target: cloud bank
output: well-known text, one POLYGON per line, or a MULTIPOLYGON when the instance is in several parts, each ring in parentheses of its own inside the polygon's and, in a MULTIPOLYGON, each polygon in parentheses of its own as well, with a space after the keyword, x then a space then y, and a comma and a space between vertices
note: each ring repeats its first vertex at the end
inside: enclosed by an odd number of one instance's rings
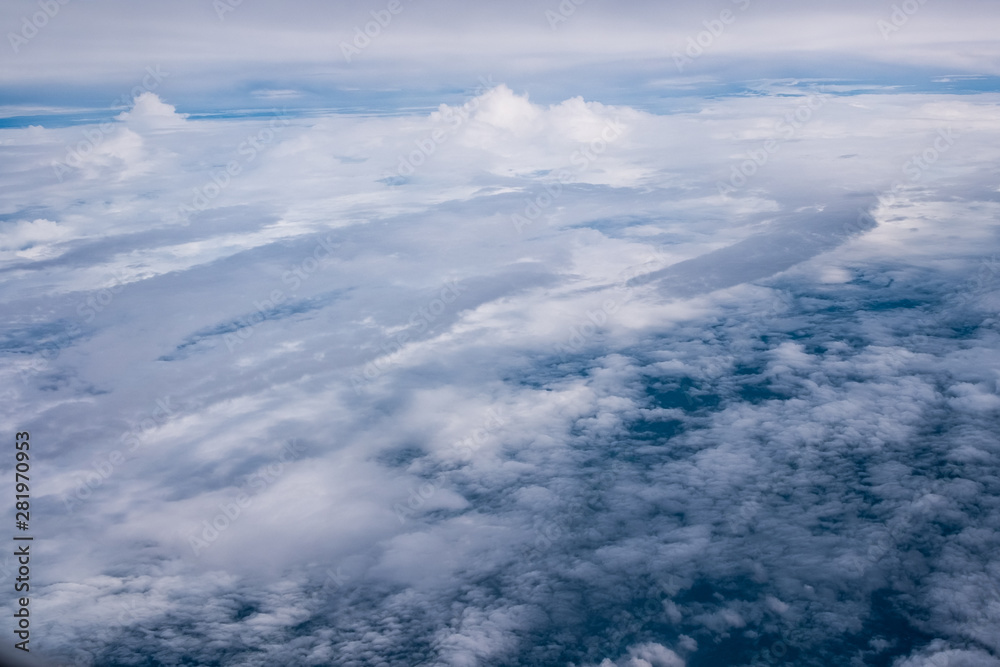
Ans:
MULTIPOLYGON (((896 89, 855 82, 788 78, 754 83, 755 91, 715 94, 715 82, 691 79, 669 114, 610 95, 537 96, 515 81, 482 74, 474 90, 376 114, 282 108, 297 90, 279 78, 253 86, 260 108, 222 115, 183 106, 170 96, 173 62, 105 118, 65 124, 39 120, 0 128, 5 189, 0 195, 0 350, 4 422, 32 433, 39 562, 31 584, 37 653, 64 664, 347 665, 552 665, 654 667, 801 665, 972 666, 1000 664, 997 417, 1000 410, 998 96, 993 92, 896 89)), ((388 58, 412 35, 431 35, 440 5, 405 7, 357 60, 388 58)), ((269 20, 277 46, 308 31, 247 4, 223 15, 235 44, 269 20)), ((712 58, 765 48, 736 40, 735 28, 780 16, 762 2, 739 9, 712 58)), ((42 45, 64 33, 77 6, 67 2, 28 45, 27 68, 45 66, 42 45)), ((567 16, 565 54, 611 9, 595 1, 567 16)), ((113 58, 90 48, 78 66, 107 82, 113 58)), ((936 11, 929 2, 907 20, 914 50, 929 48, 919 23, 936 11)), ((171 31, 195 38, 206 28, 154 7, 171 31)), ((698 35, 701 12, 649 9, 698 35)), ((821 27, 819 14, 789 11, 782 21, 821 27)), ((848 3, 831 20, 861 19, 861 7, 848 3)), ((11 582, 13 562, 0 560, 0 580, 11 582)), ((953 21, 972 22, 972 2, 953 21)), ((205 24, 221 22, 206 3, 205 24)))

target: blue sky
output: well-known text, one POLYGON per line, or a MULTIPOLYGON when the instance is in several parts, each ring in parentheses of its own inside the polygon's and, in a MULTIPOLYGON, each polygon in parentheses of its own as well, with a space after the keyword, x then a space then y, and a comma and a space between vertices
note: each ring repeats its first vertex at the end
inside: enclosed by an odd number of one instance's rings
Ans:
MULTIPOLYGON (((955 667, 1000 665, 997 420, 1000 415, 998 51, 991 3, 734 2, 615 5, 597 0, 476 6, 441 2, 175 4, 6 2, 0 83, 0 408, 10 431, 32 432, 37 563, 32 573, 33 651, 55 664, 358 665, 669 667, 796 665, 955 667)), ((0 585, 10 585, 10 566, 0 558, 0 585)))

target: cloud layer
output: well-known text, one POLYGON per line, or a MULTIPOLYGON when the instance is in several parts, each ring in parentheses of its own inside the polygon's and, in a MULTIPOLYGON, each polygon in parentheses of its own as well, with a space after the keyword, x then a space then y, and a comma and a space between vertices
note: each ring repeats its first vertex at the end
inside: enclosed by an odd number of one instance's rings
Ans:
MULTIPOLYGON (((180 111, 151 73, 130 104, 102 122, 0 128, 6 189, 0 195, 4 421, 33 435, 40 554, 33 604, 39 653, 80 665, 176 664, 689 666, 714 665, 987 665, 1000 663, 996 421, 1000 407, 997 94, 951 94, 790 79, 760 83, 756 95, 708 95, 700 82, 670 114, 588 95, 538 102, 521 87, 484 75, 470 95, 392 114, 303 114, 279 108, 222 118, 180 111)), ((247 4, 224 19, 241 36, 265 18, 247 4)), ((293 89, 270 83, 256 97, 280 106, 293 89)), ((578 9, 579 30, 609 11, 597 2, 578 9)), ((434 22, 432 4, 413 22, 434 22)), ((818 21, 792 11, 786 21, 818 21)))

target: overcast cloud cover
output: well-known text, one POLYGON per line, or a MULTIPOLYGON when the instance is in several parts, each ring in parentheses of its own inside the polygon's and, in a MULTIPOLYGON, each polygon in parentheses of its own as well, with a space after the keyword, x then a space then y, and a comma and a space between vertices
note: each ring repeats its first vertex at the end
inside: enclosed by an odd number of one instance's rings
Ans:
MULTIPOLYGON (((1000 49, 995 2, 723 0, 715 2, 311 2, 20 0, 3 3, 0 90, 0 392, 5 438, 30 430, 32 474, 31 654, 58 666, 231 665, 688 667, 773 666, 1000 667, 1000 236, 1000 49)), ((15 557, 0 556, 5 618, 13 618, 15 557)), ((13 531, 13 447, 7 448, 1 489, 13 531)), ((15 642, 8 619, 3 649, 15 642)))

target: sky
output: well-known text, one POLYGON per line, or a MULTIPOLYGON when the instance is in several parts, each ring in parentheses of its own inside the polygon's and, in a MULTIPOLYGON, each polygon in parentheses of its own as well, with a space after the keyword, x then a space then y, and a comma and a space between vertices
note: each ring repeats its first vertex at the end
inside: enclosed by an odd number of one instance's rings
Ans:
MULTIPOLYGON (((1000 667, 1000 443, 1000 237, 1000 51, 992 2, 684 2, 338 3, 205 0, 160 4, 92 0, 13 1, 0 7, 0 409, 6 438, 31 433, 31 654, 16 650, 9 620, 1 652, 48 666, 229 665, 688 667, 717 666, 1000 667)), ((0 555, 4 613, 14 618, 16 558, 0 555)), ((0 487, 14 529, 14 447, 0 487)))

